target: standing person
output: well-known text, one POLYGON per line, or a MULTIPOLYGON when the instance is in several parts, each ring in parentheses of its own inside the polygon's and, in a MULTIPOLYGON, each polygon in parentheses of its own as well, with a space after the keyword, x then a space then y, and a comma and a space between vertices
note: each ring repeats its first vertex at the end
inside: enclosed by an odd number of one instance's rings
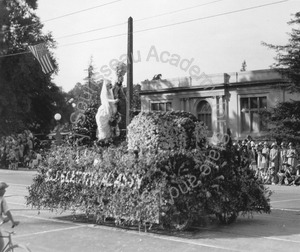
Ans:
POLYGON ((288 148, 287 153, 286 155, 288 164, 293 167, 296 167, 297 163, 297 154, 295 149, 292 143, 290 141, 289 146, 289 150, 288 148))
POLYGON ((270 159, 270 167, 275 167, 275 174, 277 174, 279 170, 279 163, 280 157, 277 145, 277 143, 273 143, 271 147, 273 148, 270 151, 270 155, 269 153, 270 159))
POLYGON ((27 138, 27 142, 29 149, 30 152, 33 151, 33 143, 32 138, 28 136, 27 138))
POLYGON ((124 80, 124 75, 125 75, 127 71, 127 67, 125 63, 123 62, 118 62, 115 69, 116 71, 116 75, 117 79, 113 88, 113 95, 114 99, 117 99, 118 101, 116 104, 117 108, 117 112, 121 114, 121 101, 124 96, 126 100, 126 96, 124 93, 122 84, 124 80))
MULTIPOLYGON (((15 222, 5 199, 4 195, 8 186, 5 182, 0 182, 0 226, 4 223, 9 221, 10 220, 12 224, 12 227, 16 226, 20 223, 16 221, 15 222)), ((2 233, 0 228, 0 251, 2 251, 4 247, 4 241, 2 237, 2 233)))
POLYGON ((257 171, 256 175, 259 179, 263 179, 263 176, 264 166, 262 162, 263 157, 262 152, 261 148, 260 150, 259 148, 257 151, 257 171))
POLYGON ((20 160, 20 154, 19 145, 17 144, 15 144, 13 148, 14 148, 15 154, 15 160, 14 167, 13 167, 16 171, 18 168, 18 167, 20 160))
POLYGON ((264 142, 262 150, 262 165, 264 168, 264 173, 266 173, 269 167, 269 152, 270 152, 268 147, 267 142, 264 142))
POLYGON ((19 161, 21 166, 23 167, 24 159, 24 145, 22 139, 23 138, 19 138, 18 143, 19 141, 19 153, 20 161, 19 161))
POLYGON ((250 146, 249 152, 249 156, 251 164, 251 166, 252 170, 255 170, 256 172, 257 168, 257 154, 254 141, 251 141, 250 146))
POLYGON ((8 169, 14 169, 15 164, 16 162, 16 158, 15 153, 14 146, 12 143, 10 146, 9 144, 9 148, 8 157, 7 155, 9 164, 8 166, 8 169))
POLYGON ((114 86, 112 90, 113 91, 113 95, 114 99, 118 99, 119 100, 116 104, 117 110, 117 112, 121 113, 121 106, 120 104, 123 93, 123 85, 122 87, 123 80, 123 76, 119 76, 117 81, 116 81, 114 86))
POLYGON ((280 154, 280 169, 282 168, 283 164, 287 163, 287 152, 286 143, 284 142, 281 143, 280 154))

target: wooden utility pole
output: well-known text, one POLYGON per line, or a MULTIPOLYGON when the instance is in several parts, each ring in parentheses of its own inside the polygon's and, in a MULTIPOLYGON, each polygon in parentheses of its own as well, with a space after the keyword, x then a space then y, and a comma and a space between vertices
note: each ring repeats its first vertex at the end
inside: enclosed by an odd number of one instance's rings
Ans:
POLYGON ((133 89, 133 21, 132 17, 129 17, 128 22, 128 37, 127 56, 127 95, 126 114, 126 127, 130 124, 132 117, 132 109, 133 89))

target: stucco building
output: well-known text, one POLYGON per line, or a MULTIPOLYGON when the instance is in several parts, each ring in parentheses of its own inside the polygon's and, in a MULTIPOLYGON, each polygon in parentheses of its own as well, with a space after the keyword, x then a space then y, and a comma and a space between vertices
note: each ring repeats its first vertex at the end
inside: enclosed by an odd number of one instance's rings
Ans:
POLYGON ((208 75, 204 74, 197 78, 190 77, 176 78, 172 79, 145 81, 141 83, 141 110, 160 110, 164 111, 173 110, 178 110, 190 112, 206 124, 211 134, 214 132, 220 132, 225 133, 229 127, 233 138, 237 140, 245 138, 249 134, 254 137, 263 136, 268 128, 266 121, 260 113, 262 109, 273 107, 279 102, 300 99, 297 95, 290 94, 287 90, 287 81, 277 72, 268 68, 268 70, 261 70, 208 75))

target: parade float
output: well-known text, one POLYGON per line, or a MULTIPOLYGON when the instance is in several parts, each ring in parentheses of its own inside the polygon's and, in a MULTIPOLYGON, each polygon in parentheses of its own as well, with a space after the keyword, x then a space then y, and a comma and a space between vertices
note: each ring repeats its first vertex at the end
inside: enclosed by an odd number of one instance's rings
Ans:
POLYGON ((224 134, 216 134, 212 145, 208 140, 206 126, 190 113, 177 111, 167 112, 142 112, 134 117, 127 129, 127 140, 117 145, 101 146, 96 144, 87 146, 66 145, 54 146, 49 152, 29 189, 27 204, 39 210, 44 209, 58 210, 63 211, 72 210, 74 214, 79 213, 84 213, 88 216, 93 216, 93 220, 99 224, 113 221, 115 225, 124 226, 151 227, 155 225, 165 229, 174 229, 181 230, 203 223, 206 218, 213 218, 223 223, 228 224, 236 220, 239 215, 250 215, 254 212, 270 213, 270 198, 271 192, 254 176, 254 172, 250 169, 247 157, 241 157, 237 151, 233 148, 230 135, 224 134))

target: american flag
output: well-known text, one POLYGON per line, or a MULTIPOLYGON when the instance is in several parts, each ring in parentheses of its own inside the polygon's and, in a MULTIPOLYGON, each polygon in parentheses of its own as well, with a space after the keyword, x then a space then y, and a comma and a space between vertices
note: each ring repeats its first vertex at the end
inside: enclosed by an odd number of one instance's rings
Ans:
POLYGON ((29 46, 29 48, 30 50, 39 62, 42 68, 42 71, 46 74, 54 70, 54 68, 51 62, 51 60, 47 49, 44 42, 33 46, 29 46))

